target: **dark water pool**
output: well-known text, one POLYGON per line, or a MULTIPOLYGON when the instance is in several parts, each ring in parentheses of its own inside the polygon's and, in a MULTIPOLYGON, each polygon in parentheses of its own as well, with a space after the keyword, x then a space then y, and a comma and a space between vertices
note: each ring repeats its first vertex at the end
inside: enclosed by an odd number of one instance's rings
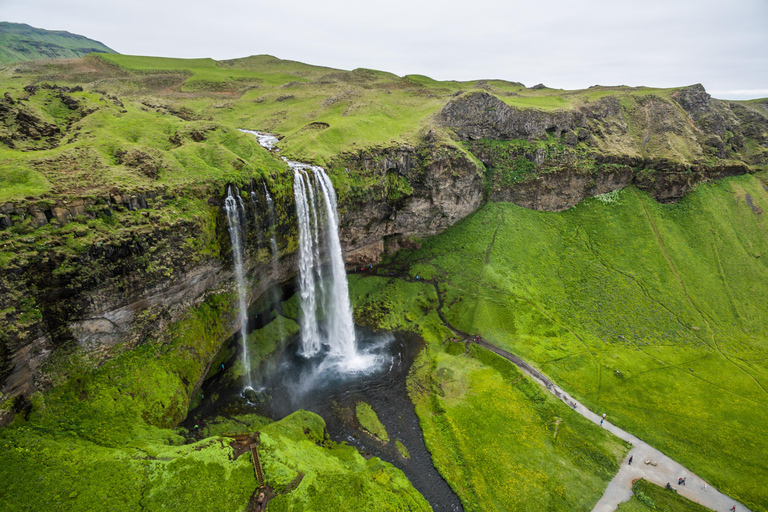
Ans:
POLYGON ((225 412, 256 413, 278 420, 299 409, 310 410, 324 418, 331 440, 346 443, 357 448, 364 456, 376 456, 400 469, 429 502, 435 511, 463 511, 460 500, 433 466, 430 453, 426 449, 417 416, 406 390, 406 377, 416 355, 424 344, 419 337, 408 333, 375 333, 359 327, 356 332, 361 359, 353 362, 336 360, 323 354, 310 360, 299 355, 300 344, 298 339, 292 341, 280 356, 263 366, 261 379, 253 378, 260 404, 253 393, 243 393, 241 388, 223 388, 215 380, 204 386, 203 393, 208 396, 215 391, 221 397, 213 404, 207 402, 191 413, 189 417, 212 418, 225 412), (390 438, 388 443, 381 442, 361 428, 355 417, 355 405, 362 401, 371 405, 384 425, 390 438), (411 456, 405 459, 396 448, 395 440, 400 440, 411 456))

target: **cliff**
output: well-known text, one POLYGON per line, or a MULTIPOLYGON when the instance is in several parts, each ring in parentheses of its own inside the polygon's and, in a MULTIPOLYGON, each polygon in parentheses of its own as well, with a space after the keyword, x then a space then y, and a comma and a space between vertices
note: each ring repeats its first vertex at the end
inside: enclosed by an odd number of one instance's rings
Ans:
POLYGON ((673 202, 684 196, 696 183, 756 171, 768 164, 768 117, 760 107, 712 99, 699 84, 664 95, 601 96, 596 100, 587 99, 575 109, 550 111, 514 108, 486 92, 465 93, 446 105, 437 115, 439 123, 451 129, 467 148, 483 162, 488 170, 488 198, 493 201, 508 201, 530 208, 544 210, 562 210, 573 206, 584 198, 617 190, 631 184, 647 191, 660 202, 673 202))
MULTIPOLYGON (((93 55, 74 64, 63 64, 59 85, 50 83, 47 66, 12 67, 1 77, 9 88, 0 101, 0 260, 4 269, 0 282, 0 378, 3 402, 59 383, 58 361, 80 356, 95 368, 119 352, 147 343, 166 344, 176 335, 169 327, 190 315, 208 298, 216 295, 222 314, 232 310, 232 257, 222 205, 229 184, 240 187, 248 219, 246 255, 252 309, 269 308, 268 287, 290 287, 296 272, 297 233, 291 175, 276 153, 270 154, 237 128, 259 128, 281 134, 280 151, 294 159, 325 165, 339 195, 340 234, 347 265, 363 266, 456 224, 485 202, 508 201, 533 209, 563 210, 588 197, 635 185, 662 202, 676 201, 700 182, 755 171, 768 166, 768 116, 763 102, 726 102, 713 99, 699 86, 669 90, 614 88, 567 91, 532 89, 509 82, 437 82, 365 70, 344 71, 287 62, 265 56, 222 62, 93 55), (264 186, 275 200, 277 224, 269 225, 264 186), (278 248, 276 265, 267 239, 274 235, 278 248)), ((222 332, 233 334, 237 327, 230 314, 222 332)))

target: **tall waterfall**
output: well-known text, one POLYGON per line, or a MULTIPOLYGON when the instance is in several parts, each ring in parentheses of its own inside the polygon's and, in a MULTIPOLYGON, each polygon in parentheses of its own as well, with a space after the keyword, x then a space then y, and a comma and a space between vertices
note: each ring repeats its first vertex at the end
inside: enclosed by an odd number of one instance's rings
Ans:
POLYGON ((247 327, 248 323, 247 312, 247 292, 243 264, 244 247, 245 209, 237 187, 229 186, 228 195, 225 202, 225 209, 228 221, 228 227, 233 253, 238 296, 239 301, 240 329, 243 348, 243 356, 248 387, 252 387, 247 339, 247 327))
MULTIPOLYGON (((308 357, 317 355, 325 345, 328 349, 328 354, 336 361, 333 365, 336 370, 358 372, 371 368, 377 358, 369 353, 358 354, 348 287, 338 231, 337 198, 330 179, 322 168, 284 159, 294 173, 294 190, 299 228, 299 248, 300 322, 302 353, 308 357)), ((272 134, 241 129, 242 132, 256 136, 260 145, 271 151, 279 151, 275 146, 279 139, 272 134)), ((275 226, 273 202, 265 186, 265 193, 269 208, 270 224, 275 226)), ((274 266, 277 252, 273 229, 271 229, 271 245, 274 266)))
POLYGON ((299 228, 299 271, 301 318, 300 322, 303 354, 307 356, 317 355, 323 345, 328 347, 330 355, 353 361, 357 356, 353 319, 344 264, 338 232, 338 220, 336 195, 331 182, 324 170, 320 167, 285 160, 294 172, 294 190, 299 228), (327 257, 330 265, 330 276, 323 275, 323 257, 327 257), (321 328, 323 318, 326 322, 325 329, 321 328))

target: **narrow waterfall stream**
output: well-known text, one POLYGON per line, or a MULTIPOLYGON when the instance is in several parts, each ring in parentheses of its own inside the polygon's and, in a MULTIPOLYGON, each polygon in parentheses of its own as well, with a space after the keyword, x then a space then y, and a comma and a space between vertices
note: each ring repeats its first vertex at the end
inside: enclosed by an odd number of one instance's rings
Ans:
POLYGON ((248 355, 247 334, 248 320, 247 313, 247 290, 243 266, 244 252, 243 236, 245 210, 237 187, 229 186, 225 205, 225 210, 227 215, 228 227, 233 254, 236 281, 237 285, 238 301, 244 364, 246 369, 246 383, 248 388, 252 388, 250 369, 250 363, 248 355))

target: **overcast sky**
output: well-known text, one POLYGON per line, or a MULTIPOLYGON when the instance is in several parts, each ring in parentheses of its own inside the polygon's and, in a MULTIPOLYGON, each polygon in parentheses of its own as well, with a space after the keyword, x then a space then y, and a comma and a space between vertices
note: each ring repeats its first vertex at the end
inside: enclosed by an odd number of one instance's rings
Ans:
POLYGON ((595 84, 667 87, 702 83, 714 97, 734 99, 768 97, 768 0, 546 0, 542 1, 500 0, 393 0, 378 2, 331 0, 184 0, 0 0, 0 19, 52 30, 64 30, 96 39, 120 53, 174 57, 211 57, 218 60, 261 54, 343 69, 364 67, 404 74, 424 74, 440 80, 501 79, 568 89, 584 88, 595 84))

